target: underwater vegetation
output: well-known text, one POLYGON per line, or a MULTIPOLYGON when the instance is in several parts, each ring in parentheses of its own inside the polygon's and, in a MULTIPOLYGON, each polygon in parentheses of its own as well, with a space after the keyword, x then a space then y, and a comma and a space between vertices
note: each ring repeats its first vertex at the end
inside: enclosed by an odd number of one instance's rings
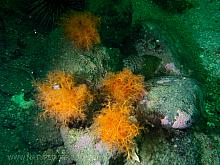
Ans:
POLYGON ((118 73, 109 73, 102 82, 103 89, 110 98, 118 103, 122 103, 126 101, 127 101, 128 104, 131 104, 141 99, 144 94, 145 90, 144 89, 144 77, 140 75, 136 75, 131 72, 132 71, 128 69, 124 69, 124 70, 118 73))
POLYGON ((75 84, 73 76, 69 74, 67 74, 63 72, 57 71, 59 72, 52 72, 48 73, 48 74, 45 81, 41 82, 37 82, 35 85, 37 89, 38 92, 36 97, 39 105, 41 107, 44 109, 44 115, 46 115, 52 118, 54 118, 60 123, 66 125, 70 123, 75 120, 83 120, 85 119, 85 115, 86 105, 87 105, 92 102, 92 98, 93 98, 88 88, 85 84, 82 84, 78 86, 75 84))
POLYGON ((93 46, 100 43, 100 36, 98 32, 98 28, 100 21, 100 19, 90 13, 85 13, 78 12, 74 13, 70 13, 68 17, 64 19, 64 30, 68 39, 73 42, 76 47, 79 48, 86 50, 90 50, 93 46))
POLYGON ((24 0, 25 7, 25 11, 26 9, 28 15, 33 19, 33 21, 36 25, 40 25, 42 27, 52 28, 54 27, 56 22, 59 18, 61 15, 70 10, 74 10, 79 11, 84 9, 85 5, 85 1, 83 0, 24 0))
POLYGON ((101 113, 94 118, 93 130, 94 130, 96 134, 100 137, 101 140, 107 144, 109 149, 115 151, 119 153, 123 153, 129 157, 129 155, 135 147, 135 143, 133 139, 140 133, 140 129, 139 125, 135 122, 131 120, 131 116, 133 108, 132 106, 123 105, 119 104, 112 104, 109 102, 105 107, 101 109, 101 113))

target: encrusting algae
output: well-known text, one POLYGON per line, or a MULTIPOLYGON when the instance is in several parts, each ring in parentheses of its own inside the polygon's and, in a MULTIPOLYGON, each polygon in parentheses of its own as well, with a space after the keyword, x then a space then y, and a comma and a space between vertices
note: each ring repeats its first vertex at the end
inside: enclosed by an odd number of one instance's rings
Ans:
POLYGON ((43 82, 37 82, 35 85, 37 89, 38 92, 36 97, 39 104, 44 110, 44 114, 50 117, 54 118, 59 122, 65 125, 75 120, 84 120, 85 118, 85 114, 86 106, 92 102, 93 98, 87 86, 84 84, 77 86, 75 84, 73 76, 69 74, 67 74, 63 72, 57 71, 59 72, 50 72, 47 76, 46 80, 43 82))

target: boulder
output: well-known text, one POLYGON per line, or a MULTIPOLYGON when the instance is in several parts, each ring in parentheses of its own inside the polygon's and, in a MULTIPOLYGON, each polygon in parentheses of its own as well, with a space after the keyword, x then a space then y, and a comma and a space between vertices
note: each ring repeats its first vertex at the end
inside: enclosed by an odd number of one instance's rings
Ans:
POLYGON ((89 129, 70 129, 66 127, 61 127, 60 132, 61 130, 61 135, 63 139, 64 143, 64 145, 71 156, 72 160, 74 160, 75 161, 77 165, 108 165, 109 163, 109 159, 111 158, 112 154, 106 147, 106 145, 104 144, 95 137, 89 129))
POLYGON ((203 94, 199 86, 198 82, 192 79, 184 77, 179 78, 177 77, 162 77, 160 78, 154 79, 148 82, 150 87, 149 93, 145 95, 143 100, 140 103, 140 110, 145 114, 147 118, 153 114, 159 120, 161 125, 166 128, 171 129, 169 128, 178 129, 185 129, 191 126, 195 122, 199 119, 201 110, 203 112, 203 94))
POLYGON ((173 164, 180 165, 188 165, 207 164, 211 164, 215 165, 219 164, 219 139, 220 141, 219 135, 215 134, 207 134, 200 132, 192 131, 183 133, 181 136, 175 136, 171 138, 167 138, 162 134, 150 133, 143 138, 139 149, 138 156, 140 157, 141 163, 136 162, 132 162, 127 161, 126 165, 157 165, 161 164, 166 165, 170 164, 175 165, 173 164))

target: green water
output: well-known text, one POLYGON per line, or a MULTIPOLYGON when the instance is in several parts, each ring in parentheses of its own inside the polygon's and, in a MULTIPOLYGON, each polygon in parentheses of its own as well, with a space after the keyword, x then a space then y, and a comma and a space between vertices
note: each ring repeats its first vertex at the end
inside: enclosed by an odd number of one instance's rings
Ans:
MULTIPOLYGON (((15 164, 20 165, 48 165, 75 164, 79 165, 96 164, 113 164, 121 165, 125 164, 180 165, 220 165, 220 47, 220 1, 214 0, 99 0, 2 0, 0 7, 0 99, 1 106, 0 120, 0 164, 5 165, 15 164), (182 98, 194 103, 194 96, 200 96, 199 102, 195 101, 195 106, 198 113, 189 128, 181 130, 169 128, 162 128, 160 121, 167 115, 163 114, 152 116, 138 116, 139 101, 133 104, 134 111, 131 117, 143 127, 138 136, 132 140, 136 146, 136 156, 132 155, 130 160, 121 154, 99 153, 99 157, 93 152, 94 148, 88 148, 85 152, 82 148, 78 155, 70 149, 75 143, 66 142, 70 139, 76 140, 86 128, 92 129, 93 119, 103 106, 105 99, 101 89, 101 83, 106 74, 110 72, 117 73, 127 67, 135 74, 141 74, 144 78, 145 88, 148 93, 154 88, 148 84, 153 80, 167 77, 183 79, 188 78, 196 82, 195 88, 202 92, 195 92, 182 98), (37 96, 36 82, 44 82, 47 74, 54 71, 64 71, 73 75, 76 84, 86 84, 95 96, 93 103, 88 108, 92 110, 87 113, 86 121, 73 122, 67 126, 75 136, 62 133, 62 123, 53 119, 41 117, 45 109, 40 105, 37 96), (92 46, 88 51, 75 44, 84 37, 80 37, 73 41, 66 31, 65 26, 72 13, 90 13, 99 20, 96 27, 101 42, 95 42, 94 35, 89 40, 92 46), (136 161, 138 156, 140 162, 136 161)), ((85 18, 79 24, 84 25, 85 18)), ((94 34, 91 30, 87 34, 94 34)), ((72 23, 73 27, 78 26, 72 23)))

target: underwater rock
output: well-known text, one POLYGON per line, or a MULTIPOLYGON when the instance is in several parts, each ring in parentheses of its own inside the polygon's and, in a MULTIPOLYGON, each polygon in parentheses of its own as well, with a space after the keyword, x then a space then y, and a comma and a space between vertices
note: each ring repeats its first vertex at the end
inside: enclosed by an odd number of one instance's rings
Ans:
POLYGON ((160 30, 156 27, 152 28, 151 26, 153 25, 149 24, 149 26, 146 22, 146 25, 143 26, 143 31, 144 31, 142 35, 144 37, 137 40, 134 44, 134 46, 137 52, 137 55, 141 57, 146 56, 151 56, 156 57, 161 60, 161 64, 158 68, 158 71, 161 71, 160 70, 168 75, 181 75, 182 73, 182 71, 180 69, 180 65, 174 52, 168 45, 166 42, 167 39, 165 37, 167 36, 162 36, 162 34, 160 34, 160 30))
POLYGON ((110 159, 112 155, 113 154, 109 152, 104 144, 96 139, 89 129, 82 130, 78 129, 70 129, 66 127, 61 127, 60 131, 64 142, 64 145, 68 151, 71 156, 71 158, 75 161, 77 165, 108 165, 109 163, 109 159, 110 159))
POLYGON ((107 71, 111 70, 111 68, 114 68, 115 64, 113 64, 115 59, 117 59, 117 55, 118 51, 113 49, 109 49, 104 47, 94 47, 92 50, 86 51, 75 48, 73 44, 65 38, 62 29, 56 29, 51 33, 49 39, 50 37, 48 48, 48 55, 54 58, 51 61, 51 70, 61 70, 74 74, 78 80, 85 81, 92 84, 96 84, 100 79, 102 77, 106 74, 107 71))
MULTIPOLYGON (((162 136, 157 135, 157 136, 146 135, 139 149, 140 151, 138 154, 140 158, 141 162, 142 165, 157 165, 162 164, 166 165, 170 164, 172 165, 176 164, 183 165, 189 164, 191 165, 195 165, 196 163, 195 157, 196 157, 195 145, 193 145, 190 137, 181 137, 174 138, 170 140, 167 140, 162 136)), ((126 165, 130 165, 132 163, 128 162, 127 161, 126 165)), ((137 164, 135 161, 134 165, 137 164)))
POLYGON ((136 74, 140 74, 144 76, 146 78, 144 79, 149 79, 155 76, 155 73, 156 75, 159 67, 160 69, 161 65, 161 60, 159 58, 152 56, 139 56, 131 55, 129 56, 123 60, 123 64, 124 68, 128 68, 133 71, 132 72, 136 74))
POLYGON ((141 24, 137 24, 133 29, 132 33, 128 37, 125 43, 124 48, 122 51, 125 55, 129 53, 129 56, 123 59, 124 66, 130 68, 134 72, 143 74, 147 77, 152 77, 152 75, 161 75, 161 74, 166 76, 171 75, 183 75, 185 72, 180 64, 178 60, 178 54, 177 47, 173 46, 172 41, 160 27, 156 24, 150 21, 146 21, 141 24), (146 71, 148 73, 143 73, 146 71))
POLYGON ((62 139, 60 135, 59 130, 56 125, 56 123, 54 120, 47 118, 46 120, 38 118, 36 119, 31 120, 33 121, 28 121, 24 126, 24 128, 22 136, 23 140, 27 145, 29 148, 39 150, 45 150, 51 148, 57 147, 62 145, 63 144, 62 139))
POLYGON ((198 148, 197 151, 198 151, 200 156, 199 157, 197 165, 198 164, 203 164, 218 165, 220 161, 220 137, 218 133, 211 133, 197 132, 193 132, 193 137, 191 138, 195 139, 198 148))
POLYGON ((31 91, 32 89, 32 82, 31 82, 33 79, 32 74, 22 69, 14 67, 3 67, 1 68, 0 69, 0 83, 1 81, 0 90, 3 92, 7 94, 13 95, 22 93, 27 93, 31 91))
POLYGON ((159 114, 154 117, 159 116, 159 119, 162 126, 169 129, 171 128, 176 129, 185 129, 191 126, 195 122, 199 119, 200 112, 203 111, 203 94, 198 84, 195 80, 188 78, 184 77, 180 78, 174 77, 162 77, 149 81, 150 89, 148 93, 140 103, 140 108, 147 116, 151 114, 159 114))
MULTIPOLYGON (((187 132, 180 136, 175 136, 171 138, 167 138, 162 134, 147 134, 142 141, 140 146, 138 155, 141 161, 141 165, 169 165, 167 164, 174 165, 191 165, 206 164, 219 165, 219 145, 220 139, 219 135, 213 134, 205 134, 201 132, 195 132, 191 131, 187 132)), ((139 163, 135 162, 132 165, 139 165, 139 163)), ((131 165, 130 161, 125 164, 127 165, 131 165)))
POLYGON ((66 53, 61 55, 59 60, 56 64, 55 69, 59 70, 63 70, 71 73, 75 75, 80 79, 85 80, 90 83, 96 83, 101 79, 99 78, 104 77, 104 76, 110 68, 106 67, 107 66, 103 64, 107 64, 110 59, 107 50, 104 48, 96 48, 95 47, 93 51, 87 51, 87 52, 76 49, 72 46, 65 48, 66 53))
POLYGON ((26 106, 25 104, 25 108, 19 105, 13 101, 6 98, 5 97, 5 102, 1 105, 0 122, 2 127, 10 129, 20 129, 25 123, 26 125, 27 120, 29 120, 32 115, 32 113, 35 111, 32 111, 34 107, 33 105, 29 106, 30 105, 26 106))
POLYGON ((2 101, 1 108, 1 112, 0 117, 1 121, 0 122, 3 127, 11 129, 17 128, 24 125, 23 124, 29 119, 32 114, 33 113, 31 113, 34 107, 35 103, 33 100, 29 100, 29 101, 24 100, 24 93, 19 94, 21 95, 16 95, 12 96, 10 100, 4 96, 2 95, 0 95, 0 104, 2 101))

